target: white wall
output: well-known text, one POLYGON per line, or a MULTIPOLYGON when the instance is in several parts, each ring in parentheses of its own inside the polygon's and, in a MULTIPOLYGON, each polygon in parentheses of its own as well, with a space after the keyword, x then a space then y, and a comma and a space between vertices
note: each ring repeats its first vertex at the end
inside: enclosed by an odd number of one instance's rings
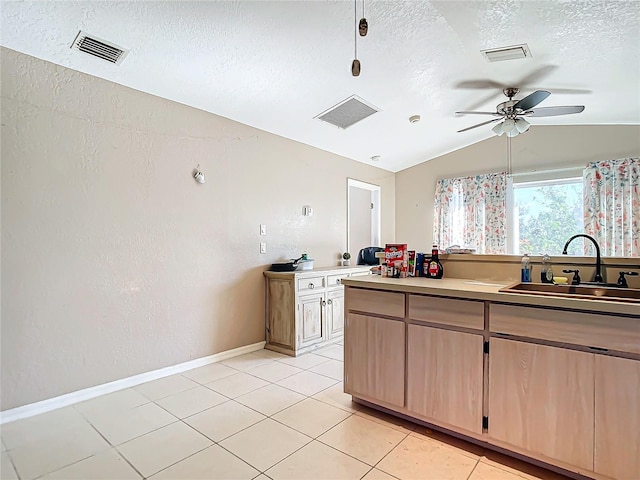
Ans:
MULTIPOLYGON (((434 196, 436 180, 506 170, 506 137, 494 136, 484 141, 436 158, 400 172, 396 173, 396 241, 409 244, 410 248, 428 250, 433 240, 433 218, 434 196)), ((532 126, 528 132, 512 139, 512 152, 513 172, 517 173, 585 166, 588 162, 640 155, 640 125, 630 126, 611 125, 607 126, 532 126)))
POLYGON ((1 409, 4 410, 117 379, 264 340, 264 286, 262 273, 271 262, 307 251, 317 266, 336 265, 341 252, 346 250, 347 176, 382 186, 382 242, 395 241, 395 181, 392 173, 359 163, 192 108, 143 93, 2 48, 2 135, 1 184, 2 204, 1 409), (206 185, 197 184, 190 175, 198 163, 206 176, 206 185), (314 217, 302 217, 302 205, 312 205, 314 217), (259 241, 268 243, 268 255, 259 255, 259 241), (267 237, 259 237, 259 223, 267 224, 267 237))

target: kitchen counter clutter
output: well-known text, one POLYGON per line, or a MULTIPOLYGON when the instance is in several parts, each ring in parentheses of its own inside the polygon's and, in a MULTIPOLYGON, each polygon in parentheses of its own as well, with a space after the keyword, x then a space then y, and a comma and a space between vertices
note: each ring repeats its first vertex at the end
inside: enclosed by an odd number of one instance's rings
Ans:
POLYGON ((489 448, 499 448, 564 471, 597 479, 638 480, 640 472, 640 306, 636 303, 551 297, 499 292, 501 288, 513 282, 479 282, 463 279, 430 280, 423 278, 394 279, 372 276, 345 279, 345 391, 359 401, 410 417, 436 428, 464 436, 489 448))
POLYGON ((266 283, 265 293, 266 297, 266 348, 285 354, 294 356, 340 340, 343 336, 344 326, 344 290, 342 283, 345 279, 370 275, 370 265, 349 267, 322 267, 309 270, 286 272, 278 272, 268 271, 264 272, 266 283))

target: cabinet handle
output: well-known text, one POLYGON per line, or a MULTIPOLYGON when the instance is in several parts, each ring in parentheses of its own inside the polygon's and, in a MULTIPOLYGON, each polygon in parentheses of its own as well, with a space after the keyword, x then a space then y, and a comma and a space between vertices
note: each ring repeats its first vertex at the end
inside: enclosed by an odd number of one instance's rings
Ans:
POLYGON ((327 304, 331 305, 332 303, 332 299, 329 299, 327 302, 327 304))
POLYGON ((308 288, 310 289, 314 289, 315 287, 316 286, 312 283, 309 283, 308 288))
POLYGON ((322 300, 322 306, 326 306, 326 301, 322 300))
POLYGON ((339 284, 337 285, 341 284, 341 279, 336 279, 336 284, 339 284))

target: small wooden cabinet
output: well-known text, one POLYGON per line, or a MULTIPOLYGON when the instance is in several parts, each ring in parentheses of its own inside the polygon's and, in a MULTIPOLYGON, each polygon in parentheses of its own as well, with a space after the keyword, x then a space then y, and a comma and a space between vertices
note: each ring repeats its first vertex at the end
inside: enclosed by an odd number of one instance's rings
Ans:
POLYGON ((532 452, 589 470, 593 470, 594 379, 594 354, 506 339, 492 338, 490 344, 489 393, 489 422, 488 433, 491 437, 532 452))
POLYGON ((295 355, 341 339, 344 332, 344 288, 341 282, 352 275, 366 275, 370 273, 370 266, 357 266, 355 267, 339 267, 321 268, 308 271, 282 272, 265 272, 266 284, 266 316, 265 320, 266 334, 266 348, 286 354, 295 355))
POLYGON ((597 355, 595 359, 595 462, 594 469, 596 473, 620 480, 637 480, 640 476, 640 361, 636 360, 597 355))
POLYGON ((344 389, 346 393, 372 400, 378 400, 385 404, 404 407, 405 337, 405 325, 403 321, 358 314, 350 313, 346 319, 345 346, 345 374, 344 389))
POLYGON ((407 383, 407 408, 412 412, 430 419, 480 434, 482 433, 483 380, 483 335, 453 331, 419 325, 408 325, 407 383))

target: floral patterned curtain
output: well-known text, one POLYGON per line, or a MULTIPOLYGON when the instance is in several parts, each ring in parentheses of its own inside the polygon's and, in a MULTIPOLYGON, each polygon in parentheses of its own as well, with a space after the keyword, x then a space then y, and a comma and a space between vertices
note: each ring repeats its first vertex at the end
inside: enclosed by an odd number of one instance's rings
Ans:
POLYGON ((505 173, 494 173, 468 177, 438 180, 436 187, 434 214, 434 240, 441 249, 454 245, 476 249, 476 253, 497 254, 506 254, 506 190, 507 182, 505 173))
POLYGON ((591 235, 598 241, 604 256, 635 257, 640 256, 640 162, 639 158, 627 158, 623 159, 590 163, 584 170, 584 209, 585 233, 591 235))

